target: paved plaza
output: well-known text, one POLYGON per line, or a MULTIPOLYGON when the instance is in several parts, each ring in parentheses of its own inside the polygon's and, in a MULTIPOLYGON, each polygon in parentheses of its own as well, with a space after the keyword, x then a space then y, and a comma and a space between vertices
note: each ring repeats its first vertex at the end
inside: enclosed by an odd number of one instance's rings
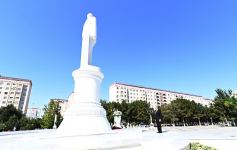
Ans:
MULTIPOLYGON (((235 127, 204 126, 200 127, 196 126, 194 127, 163 127, 163 133, 161 134, 157 133, 156 128, 133 128, 118 130, 112 130, 120 135, 124 135, 121 133, 126 133, 130 135, 135 137, 136 142, 129 142, 132 144, 124 147, 120 147, 108 148, 111 149, 127 149, 133 150, 137 149, 148 150, 155 150, 159 149, 170 150, 178 150, 188 146, 189 142, 198 142, 205 145, 214 147, 219 150, 235 150, 237 146, 237 128, 235 127), (139 145, 133 144, 137 142, 139 145)), ((48 137, 52 136, 55 132, 55 130, 36 130, 32 131, 6 132, 0 133, 0 144, 2 150, 12 150, 25 149, 23 150, 32 149, 56 149, 62 149, 56 145, 60 143, 60 138, 58 142, 57 139, 54 139, 55 142, 50 142, 49 140, 45 140, 43 143, 44 146, 35 146, 35 141, 48 137)), ((102 135, 95 135, 95 139, 97 136, 99 141, 103 140, 102 135)), ((70 148, 66 145, 63 149, 67 149, 70 148)), ((107 149, 105 148, 97 148, 100 149, 107 149)), ((116 138, 120 138, 118 135, 116 138)), ((90 143, 89 141, 85 143, 90 143)), ((123 141, 126 142, 130 141, 123 141)))

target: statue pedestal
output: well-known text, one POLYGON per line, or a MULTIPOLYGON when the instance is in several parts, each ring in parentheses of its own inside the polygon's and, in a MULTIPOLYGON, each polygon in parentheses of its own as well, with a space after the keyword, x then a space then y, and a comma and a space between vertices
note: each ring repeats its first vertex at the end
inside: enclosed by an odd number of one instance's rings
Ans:
POLYGON ((96 134, 107 133, 111 132, 111 128, 106 117, 106 112, 100 103, 100 85, 104 76, 103 75, 98 67, 93 66, 89 65, 86 65, 77 70, 73 71, 73 75, 75 83, 74 93, 72 101, 65 113, 63 122, 62 122, 57 131, 57 134, 62 135, 83 135, 96 134))

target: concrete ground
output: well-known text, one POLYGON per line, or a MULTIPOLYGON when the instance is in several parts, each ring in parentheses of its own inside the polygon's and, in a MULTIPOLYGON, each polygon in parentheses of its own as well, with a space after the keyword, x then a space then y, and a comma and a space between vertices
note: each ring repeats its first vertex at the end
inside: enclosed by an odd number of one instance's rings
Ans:
POLYGON ((191 126, 189 127, 164 127, 163 130, 164 132, 161 134, 155 132, 153 132, 157 130, 148 130, 144 132, 143 131, 142 137, 143 135, 142 145, 144 149, 155 150, 157 150, 159 146, 163 149, 168 150, 174 150, 181 149, 188 145, 188 143, 193 142, 198 142, 204 145, 210 146, 219 150, 236 150, 237 148, 237 127, 230 127, 208 126, 191 126))
MULTIPOLYGON (((190 142, 198 142, 205 145, 213 147, 219 150, 237 150, 237 127, 230 127, 208 126, 196 126, 192 127, 163 127, 163 133, 157 133, 156 128, 132 128, 113 131, 117 133, 113 138, 118 139, 123 139, 123 135, 127 136, 127 140, 122 141, 125 143, 133 143, 131 145, 127 144, 127 146, 110 148, 104 148, 102 147, 98 149, 114 149, 133 150, 139 149, 144 150, 179 150, 185 147, 187 147, 190 142), (129 139, 134 141, 130 142, 129 139)), ((16 150, 20 149, 24 150, 39 149, 62 149, 56 146, 61 143, 65 140, 63 139, 60 140, 53 138, 54 142, 47 140, 47 137, 52 137, 53 134, 55 134, 55 130, 35 130, 33 131, 5 132, 0 133, 0 150, 16 150), (35 142, 40 139, 44 139, 42 144, 35 142)), ((95 138, 98 136, 93 136, 94 140, 99 141, 103 141, 104 136, 109 139, 109 135, 98 135, 99 139, 95 138)), ((84 138, 84 144, 87 145, 87 143, 93 145, 93 143, 84 138)), ((70 149, 70 139, 64 149, 70 149)), ((118 144, 114 139, 115 145, 118 144)), ((96 147, 90 149, 97 149, 96 147)))

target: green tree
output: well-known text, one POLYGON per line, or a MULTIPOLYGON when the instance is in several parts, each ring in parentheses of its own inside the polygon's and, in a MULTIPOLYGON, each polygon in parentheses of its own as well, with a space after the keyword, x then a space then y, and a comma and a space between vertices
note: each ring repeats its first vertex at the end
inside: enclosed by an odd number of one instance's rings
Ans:
POLYGON ((163 117, 163 122, 167 124, 173 124, 174 127, 176 123, 178 120, 179 122, 179 118, 178 118, 176 113, 175 112, 173 105, 169 104, 167 105, 165 105, 161 106, 161 109, 163 117))
POLYGON ((215 109, 219 112, 220 116, 220 120, 225 121, 227 123, 228 120, 236 121, 237 113, 237 99, 232 96, 232 92, 231 90, 225 91, 227 90, 217 89, 216 88, 216 93, 217 95, 214 100, 214 104, 213 104, 215 109))
POLYGON ((129 113, 131 117, 130 118, 130 122, 136 124, 141 124, 141 123, 145 124, 149 124, 150 122, 150 107, 149 103, 148 103, 144 101, 135 101, 131 103, 130 103, 129 107, 128 112, 129 113))
POLYGON ((23 116, 22 112, 17 110, 13 105, 9 105, 5 107, 1 107, 0 110, 0 131, 4 131, 13 130, 13 129, 18 127, 19 121, 22 116, 23 116))
POLYGON ((28 118, 24 116, 20 119, 19 124, 19 129, 22 130, 29 130, 40 129, 41 127, 40 125, 41 119, 37 118, 36 119, 32 118, 28 118))
POLYGON ((114 118, 113 115, 114 111, 117 110, 121 111, 121 104, 117 102, 106 102, 105 100, 101 100, 101 104, 102 106, 106 111, 107 118, 110 123, 113 124, 114 120, 112 119, 114 118))
POLYGON ((46 107, 46 104, 43 110, 44 110, 44 115, 42 117, 41 123, 41 127, 44 128, 50 129, 53 128, 54 123, 55 115, 57 115, 56 124, 57 128, 59 126, 63 119, 60 113, 61 107, 60 107, 58 102, 53 100, 50 100, 49 104, 46 107))
POLYGON ((126 124, 128 123, 133 124, 142 124, 140 123, 149 124, 150 122, 150 114, 151 116, 150 106, 147 102, 143 101, 136 101, 131 103, 127 103, 125 100, 121 102, 123 103, 113 102, 111 102, 101 101, 101 104, 107 112, 107 118, 110 123, 113 123, 113 114, 115 110, 118 110, 122 112, 122 122, 126 124))
POLYGON ((11 116, 15 116, 18 118, 16 119, 20 119, 23 115, 22 112, 17 110, 13 105, 9 105, 5 107, 1 107, 0 110, 0 122, 5 122, 9 120, 11 116))

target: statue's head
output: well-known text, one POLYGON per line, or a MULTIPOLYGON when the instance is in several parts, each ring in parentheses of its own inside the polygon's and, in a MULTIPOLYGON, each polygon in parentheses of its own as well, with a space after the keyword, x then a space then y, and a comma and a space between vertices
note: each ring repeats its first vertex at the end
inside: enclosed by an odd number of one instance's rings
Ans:
POLYGON ((92 17, 94 17, 92 13, 88 13, 87 16, 87 18, 92 17))

